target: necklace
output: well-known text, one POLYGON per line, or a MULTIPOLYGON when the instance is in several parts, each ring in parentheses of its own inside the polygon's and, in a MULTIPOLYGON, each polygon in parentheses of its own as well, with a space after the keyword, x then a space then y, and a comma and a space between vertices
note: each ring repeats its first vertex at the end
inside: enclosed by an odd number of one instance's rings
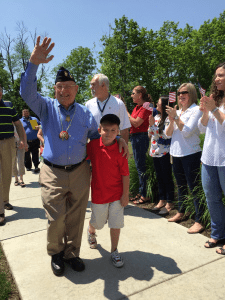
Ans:
POLYGON ((66 130, 64 132, 63 127, 62 120, 60 110, 58 106, 58 109, 59 115, 61 124, 62 130, 59 135, 59 138, 63 140, 64 142, 64 139, 67 140, 69 139, 68 129, 69 129, 72 123, 76 110, 76 105, 75 108, 74 113, 71 120, 71 121, 70 121, 70 116, 67 116, 66 119, 67 122, 70 122, 68 126, 66 130))
POLYGON ((71 120, 69 115, 66 116, 66 121, 69 122, 71 120))
POLYGON ((97 101, 98 108, 100 111, 102 116, 104 111, 104 110, 108 101, 110 97, 110 93, 102 109, 101 109, 98 98, 97 101))

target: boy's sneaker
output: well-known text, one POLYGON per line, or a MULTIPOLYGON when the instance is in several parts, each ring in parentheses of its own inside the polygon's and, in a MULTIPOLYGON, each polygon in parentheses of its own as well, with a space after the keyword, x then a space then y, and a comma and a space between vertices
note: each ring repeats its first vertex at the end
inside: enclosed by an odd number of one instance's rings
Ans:
POLYGON ((111 253, 111 257, 113 265, 118 268, 122 267, 124 264, 122 257, 120 256, 117 249, 115 251, 111 253))
POLYGON ((87 237, 88 243, 91 249, 96 249, 97 247, 97 243, 96 236, 98 236, 94 233, 95 234, 91 234, 89 231, 89 227, 88 225, 87 233, 87 237))

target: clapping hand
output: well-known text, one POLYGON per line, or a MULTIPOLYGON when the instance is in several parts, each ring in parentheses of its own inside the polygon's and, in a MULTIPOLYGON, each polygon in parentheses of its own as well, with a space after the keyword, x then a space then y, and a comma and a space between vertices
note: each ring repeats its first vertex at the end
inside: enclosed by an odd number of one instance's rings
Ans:
POLYGON ((176 115, 177 115, 176 110, 177 112, 177 105, 174 106, 174 108, 167 105, 166 108, 166 112, 168 115, 171 122, 172 119, 173 121, 176 115))
POLYGON ((155 120, 152 114, 149 116, 149 126, 153 126, 155 124, 155 120))
POLYGON ((51 43, 51 38, 49 38, 45 37, 43 40, 41 46, 40 43, 40 36, 38 36, 37 39, 37 41, 32 53, 31 54, 30 58, 30 62, 36 65, 38 65, 42 63, 47 63, 52 60, 54 56, 52 55, 48 57, 49 54, 52 50, 55 45, 54 43, 51 43))

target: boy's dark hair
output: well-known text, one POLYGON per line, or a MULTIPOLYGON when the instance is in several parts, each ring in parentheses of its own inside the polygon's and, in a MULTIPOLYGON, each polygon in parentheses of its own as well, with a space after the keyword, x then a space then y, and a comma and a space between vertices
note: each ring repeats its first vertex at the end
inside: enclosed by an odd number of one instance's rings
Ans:
POLYGON ((120 124, 120 119, 114 114, 108 114, 104 115, 101 119, 100 122, 101 126, 104 122, 104 124, 106 123, 112 125, 116 124, 117 125, 119 126, 120 124))

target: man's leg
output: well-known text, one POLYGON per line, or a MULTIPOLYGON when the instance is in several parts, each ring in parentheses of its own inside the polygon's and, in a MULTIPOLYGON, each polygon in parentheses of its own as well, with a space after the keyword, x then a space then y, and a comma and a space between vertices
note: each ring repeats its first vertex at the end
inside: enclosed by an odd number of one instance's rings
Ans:
POLYGON ((30 143, 28 143, 28 151, 25 152, 24 164, 27 170, 30 170, 32 166, 32 163, 30 153, 30 143))
MULTIPOLYGON (((1 166, 2 172, 3 196, 4 205, 10 205, 9 202, 9 194, 12 176, 12 167, 16 154, 16 146, 14 137, 9 139, 4 140, 4 141, 1 146, 2 148, 1 153, 2 151, 2 157, 1 166)), ((12 207, 8 207, 8 209, 12 209, 12 207)))
POLYGON ((69 172, 69 180, 70 190, 71 194, 67 201, 67 211, 65 223, 66 225, 66 232, 67 240, 65 252, 65 258, 70 259, 68 258, 79 257, 80 251, 81 242, 83 230, 85 215, 89 196, 90 184, 90 167, 86 161, 81 164, 78 168, 73 171, 69 172))

